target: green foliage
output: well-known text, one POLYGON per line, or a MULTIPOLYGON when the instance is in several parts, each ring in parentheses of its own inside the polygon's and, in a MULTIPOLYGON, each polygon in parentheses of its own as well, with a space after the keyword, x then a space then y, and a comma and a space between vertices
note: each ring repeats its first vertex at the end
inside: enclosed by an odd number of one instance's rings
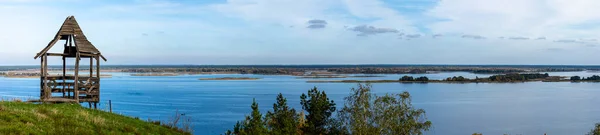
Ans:
POLYGON ((307 112, 306 119, 306 125, 301 130, 306 134, 327 134, 329 130, 328 127, 332 120, 331 115, 336 110, 334 101, 329 99, 324 91, 320 91, 315 87, 308 91, 308 95, 303 93, 300 98, 301 98, 301 103, 303 110, 307 112))
MULTIPOLYGON (((457 78, 457 76, 454 76, 450 78, 449 76, 446 80, 447 81, 468 81, 471 80, 462 76, 458 76, 457 78)), ((478 77, 475 79, 480 79, 478 77)))
POLYGON ((34 104, 19 102, 10 102, 0 101, 0 134, 189 134, 191 133, 162 125, 158 122, 148 122, 125 116, 107 112, 85 108, 77 104, 34 104))
POLYGON ((251 115, 246 117, 244 121, 237 122, 232 131, 228 130, 225 134, 248 135, 263 134, 282 135, 297 134, 320 135, 328 134, 337 135, 353 134, 364 135, 376 134, 389 135, 419 135, 428 130, 431 126, 431 122, 426 119, 424 110, 414 108, 411 103, 410 93, 406 92, 399 94, 387 94, 383 96, 377 96, 371 93, 371 84, 361 85, 359 83, 358 88, 352 88, 352 92, 349 96, 344 98, 346 101, 343 108, 338 113, 338 120, 330 116, 336 111, 335 103, 329 99, 324 91, 319 91, 316 87, 301 95, 301 103, 303 111, 298 113, 287 105, 287 101, 282 94, 278 94, 276 103, 273 106, 273 111, 268 111, 263 121, 262 116, 258 110, 258 104, 253 101, 251 115))
POLYGON ((262 115, 258 109, 258 103, 253 98, 253 104, 252 102, 251 108, 252 110, 251 115, 247 116, 245 120, 241 122, 238 121, 234 127, 234 131, 227 131, 226 134, 247 135, 258 135, 267 134, 268 132, 267 127, 266 129, 266 124, 263 120, 263 119, 262 115))
POLYGON ((384 96, 377 96, 371 93, 371 85, 369 84, 363 85, 359 84, 358 89, 353 88, 350 96, 346 97, 344 107, 338 114, 338 117, 341 122, 342 128, 347 130, 351 134, 365 135, 372 134, 395 135, 398 134, 405 135, 422 134, 431 127, 431 122, 426 120, 425 115, 425 111, 421 109, 416 109, 412 106, 409 92, 404 92, 400 94, 387 94, 384 96))
POLYGON ((582 78, 582 80, 591 81, 600 81, 600 76, 596 75, 593 75, 593 76, 585 78, 586 77, 582 78))
POLYGON ((429 81, 429 78, 425 76, 423 76, 415 78, 411 76, 404 76, 400 78, 399 81, 416 81, 425 82, 429 81))
POLYGON ((419 77, 414 80, 417 81, 425 82, 429 81, 428 77, 424 76, 420 77, 419 77))
POLYGON ((287 99, 283 97, 281 93, 277 95, 277 100, 275 104, 273 104, 273 112, 269 111, 266 115, 267 123, 267 125, 271 131, 271 134, 280 135, 286 135, 295 134, 297 133, 298 121, 298 116, 296 113, 295 109, 291 109, 287 104, 287 99))
POLYGON ((414 81, 414 78, 411 76, 404 76, 400 78, 399 81, 414 81))
POLYGON ((519 81, 525 81, 533 79, 535 79, 546 78, 550 76, 547 73, 543 74, 538 73, 530 74, 523 74, 513 73, 515 74, 498 75, 494 75, 489 77, 490 81, 506 82, 519 81))
POLYGON ((581 77, 579 76, 574 76, 570 77, 570 80, 573 81, 580 81, 581 79, 581 77))
POLYGON ((590 135, 600 135, 600 123, 596 123, 594 129, 593 129, 587 134, 590 135))
POLYGON ((371 101, 375 101, 373 100, 377 97, 370 93, 371 84, 362 85, 358 84, 358 89, 354 88, 351 89, 351 94, 343 99, 345 99, 344 106, 338 113, 338 118, 342 123, 344 129, 348 130, 353 134, 363 135, 367 135, 370 133, 377 133, 377 129, 370 123, 373 117, 372 106, 371 101))

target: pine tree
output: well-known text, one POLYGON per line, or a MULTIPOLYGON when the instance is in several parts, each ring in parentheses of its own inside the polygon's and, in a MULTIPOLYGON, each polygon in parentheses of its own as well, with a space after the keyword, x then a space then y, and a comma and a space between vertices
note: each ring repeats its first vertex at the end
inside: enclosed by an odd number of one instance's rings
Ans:
POLYGON ((304 128, 302 129, 305 134, 312 134, 316 135, 321 134, 328 134, 328 124, 332 121, 331 117, 332 113, 336 110, 334 101, 329 99, 324 91, 320 91, 315 87, 308 91, 308 97, 306 94, 302 94, 300 98, 301 98, 301 103, 303 110, 307 111, 306 120, 307 122, 304 128))
POLYGON ((287 135, 296 134, 297 132, 298 120, 298 116, 296 113, 295 109, 290 109, 290 108, 287 104, 287 99, 283 97, 283 96, 280 92, 277 97, 277 102, 273 104, 273 112, 269 111, 266 115, 267 123, 268 126, 271 131, 271 134, 278 135, 287 135))
POLYGON ((238 121, 234 127, 234 131, 229 130, 224 134, 245 135, 261 135, 269 133, 265 125, 266 124, 263 120, 263 119, 262 115, 258 109, 258 103, 253 98, 253 102, 251 106, 252 111, 250 116, 246 116, 245 120, 241 122, 238 121))
POLYGON ((259 135, 266 134, 267 132, 267 130, 265 126, 265 121, 264 123, 262 115, 258 109, 258 102, 257 104, 254 98, 251 106, 252 110, 251 115, 246 117, 247 123, 245 124, 247 124, 244 128, 244 129, 248 134, 253 135, 259 135))

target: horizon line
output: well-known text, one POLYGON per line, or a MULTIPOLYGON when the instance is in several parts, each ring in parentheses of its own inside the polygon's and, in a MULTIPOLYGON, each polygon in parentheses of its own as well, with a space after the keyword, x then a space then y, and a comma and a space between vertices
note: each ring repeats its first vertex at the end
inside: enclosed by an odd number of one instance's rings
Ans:
MULTIPOLYGON (((600 64, 595 64, 597 65, 591 64, 110 64, 106 65, 100 65, 103 66, 600 66, 600 64)), ((35 65, 1 65, 0 63, 0 67, 21 66, 39 66, 39 64, 35 65)), ((61 65, 47 65, 50 66, 63 66, 61 65)), ((82 65, 87 65, 85 64, 79 64, 82 65)), ((70 64, 66 66, 71 66, 70 64)))

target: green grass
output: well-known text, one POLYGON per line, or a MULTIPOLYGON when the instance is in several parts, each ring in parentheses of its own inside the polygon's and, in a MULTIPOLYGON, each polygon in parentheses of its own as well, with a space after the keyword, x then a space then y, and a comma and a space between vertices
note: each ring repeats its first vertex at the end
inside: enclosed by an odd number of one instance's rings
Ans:
POLYGON ((95 134, 190 134, 167 126, 162 126, 157 122, 147 122, 138 119, 99 110, 87 109, 78 104, 35 104, 19 102, 12 102, 0 101, 0 134, 84 134, 88 135, 95 134))

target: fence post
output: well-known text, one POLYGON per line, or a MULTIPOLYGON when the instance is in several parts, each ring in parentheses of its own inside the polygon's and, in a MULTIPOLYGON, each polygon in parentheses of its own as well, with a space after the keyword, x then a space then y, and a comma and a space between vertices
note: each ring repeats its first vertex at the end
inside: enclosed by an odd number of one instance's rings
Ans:
POLYGON ((110 99, 109 101, 109 109, 112 114, 112 104, 110 99))

